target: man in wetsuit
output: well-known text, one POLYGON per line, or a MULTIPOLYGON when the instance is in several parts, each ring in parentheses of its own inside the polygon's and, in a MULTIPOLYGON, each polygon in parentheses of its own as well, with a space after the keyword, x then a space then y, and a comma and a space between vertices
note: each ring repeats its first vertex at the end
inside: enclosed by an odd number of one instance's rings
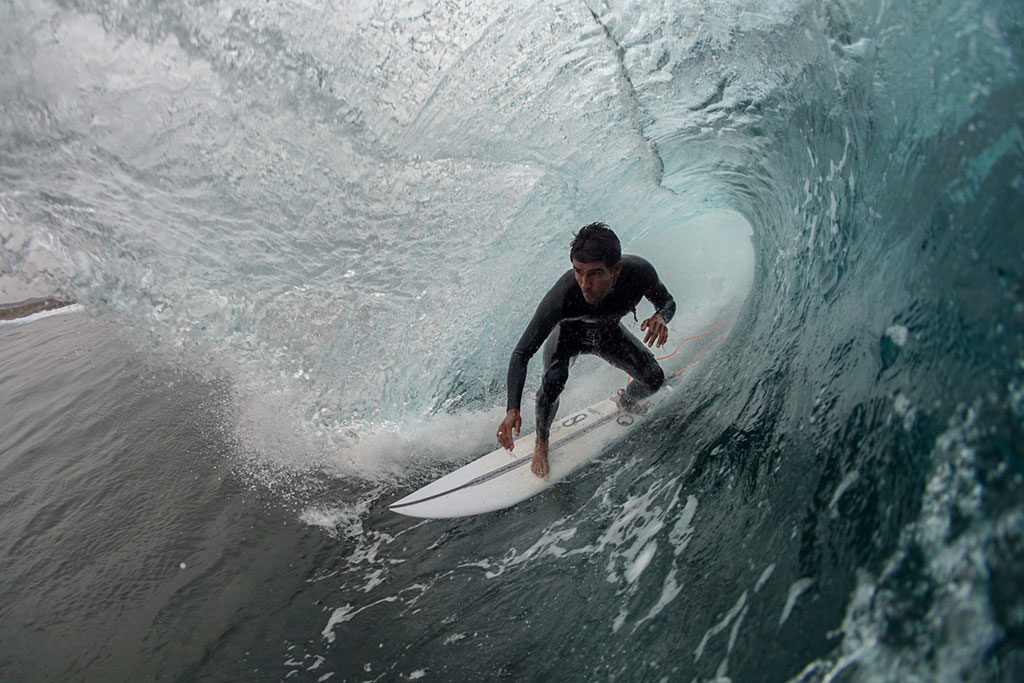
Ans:
POLYGON ((528 362, 545 340, 543 380, 536 398, 537 435, 531 469, 539 478, 548 475, 548 442, 551 425, 573 360, 582 352, 597 355, 634 378, 618 401, 621 409, 632 412, 642 411, 641 401, 661 387, 664 381, 664 373, 651 352, 642 344, 662 346, 668 338, 667 324, 675 313, 675 303, 651 264, 638 256, 622 255, 618 237, 603 222, 584 226, 575 236, 570 246, 570 257, 573 267, 560 278, 543 299, 513 352, 509 363, 507 415, 498 428, 497 437, 501 445, 511 450, 521 427, 520 407, 528 362), (643 344, 625 329, 619 319, 632 311, 643 296, 655 306, 655 314, 640 324, 646 334, 643 344))

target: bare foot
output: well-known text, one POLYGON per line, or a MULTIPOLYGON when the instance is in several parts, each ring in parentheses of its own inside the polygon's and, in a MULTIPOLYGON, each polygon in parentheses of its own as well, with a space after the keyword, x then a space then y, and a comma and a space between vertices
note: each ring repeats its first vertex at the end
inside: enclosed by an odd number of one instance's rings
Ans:
POLYGON ((531 464, 531 469, 534 474, 539 477, 546 477, 549 472, 549 468, 547 456, 548 454, 548 443, 537 440, 535 443, 534 455, 531 464))

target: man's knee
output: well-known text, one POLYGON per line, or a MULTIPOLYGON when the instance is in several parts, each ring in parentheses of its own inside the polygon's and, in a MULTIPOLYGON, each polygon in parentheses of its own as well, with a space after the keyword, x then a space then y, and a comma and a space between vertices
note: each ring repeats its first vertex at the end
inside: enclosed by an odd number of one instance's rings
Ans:
POLYGON ((542 379, 541 385, 537 394, 538 401, 545 400, 549 402, 555 401, 562 391, 568 378, 568 367, 562 364, 554 364, 547 369, 542 379))
POLYGON ((656 361, 644 365, 638 368, 638 372, 634 379, 639 381, 639 384, 646 388, 646 390, 652 393, 660 389, 663 385, 665 381, 665 375, 663 370, 656 361))
POLYGON ((664 371, 656 361, 649 369, 645 381, 652 389, 656 390, 661 388, 665 381, 665 375, 664 371))

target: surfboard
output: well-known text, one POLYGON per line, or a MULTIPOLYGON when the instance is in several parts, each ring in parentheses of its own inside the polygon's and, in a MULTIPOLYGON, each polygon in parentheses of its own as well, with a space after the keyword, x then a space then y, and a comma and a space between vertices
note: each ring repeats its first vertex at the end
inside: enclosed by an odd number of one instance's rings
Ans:
MULTIPOLYGON (((613 399, 605 399, 587 408, 558 419, 553 426, 549 440, 549 476, 541 479, 532 473, 530 466, 535 438, 531 433, 516 440, 512 451, 500 448, 446 475, 389 505, 390 511, 414 517, 433 519, 468 516, 494 511, 512 506, 545 490, 568 475, 578 467, 598 456, 606 446, 623 437, 644 416, 621 411, 613 399)), ((663 390, 645 401, 653 404, 665 394, 663 390)))

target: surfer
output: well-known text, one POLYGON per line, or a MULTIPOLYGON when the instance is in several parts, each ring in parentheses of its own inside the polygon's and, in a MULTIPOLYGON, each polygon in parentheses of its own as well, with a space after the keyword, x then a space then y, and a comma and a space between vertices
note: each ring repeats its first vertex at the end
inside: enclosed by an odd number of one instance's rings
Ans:
POLYGON ((528 362, 545 341, 543 379, 536 397, 537 434, 531 468, 534 474, 542 478, 548 474, 548 442, 551 424, 572 363, 582 353, 597 355, 630 375, 633 380, 619 398, 619 408, 631 412, 641 412, 643 399, 657 391, 664 383, 664 373, 648 347, 664 345, 668 335, 667 324, 675 313, 675 301, 660 280, 654 267, 642 257, 621 254, 619 238, 603 223, 592 223, 582 228, 570 243, 570 257, 573 267, 560 278, 542 300, 511 356, 508 369, 508 392, 507 413, 497 430, 497 439, 502 446, 511 450, 522 423, 520 408, 528 362), (644 296, 655 306, 655 313, 639 325, 646 333, 643 343, 627 331, 619 320, 630 311, 636 318, 636 306, 644 296))

